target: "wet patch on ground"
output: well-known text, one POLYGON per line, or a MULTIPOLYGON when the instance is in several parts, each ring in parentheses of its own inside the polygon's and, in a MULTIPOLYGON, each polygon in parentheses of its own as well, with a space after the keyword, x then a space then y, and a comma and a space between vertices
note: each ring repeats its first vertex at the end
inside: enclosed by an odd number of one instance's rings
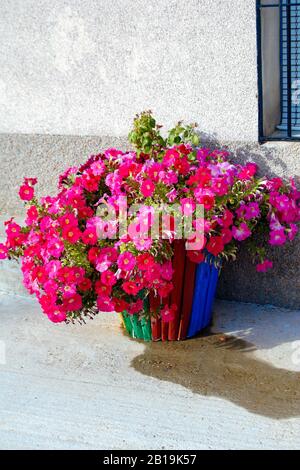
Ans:
POLYGON ((222 398, 242 407, 253 413, 277 419, 286 419, 292 417, 300 416, 300 373, 277 368, 256 358, 250 353, 256 349, 254 345, 235 337, 207 331, 199 337, 185 341, 164 343, 160 342, 145 343, 145 351, 134 359, 131 364, 137 372, 159 379, 179 384, 198 394, 222 398))

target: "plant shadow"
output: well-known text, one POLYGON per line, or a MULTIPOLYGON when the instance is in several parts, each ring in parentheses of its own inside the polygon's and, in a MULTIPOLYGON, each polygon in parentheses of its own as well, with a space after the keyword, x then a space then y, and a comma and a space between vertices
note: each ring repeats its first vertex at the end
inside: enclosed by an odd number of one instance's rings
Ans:
POLYGON ((220 333, 212 333, 208 329, 198 337, 184 341, 163 343, 159 342, 145 343, 145 351, 134 359, 131 364, 134 369, 142 374, 181 385, 197 394, 222 398, 246 409, 250 412, 275 419, 285 419, 300 416, 300 373, 277 368, 252 356, 251 353, 256 349, 254 345, 238 338, 220 333))

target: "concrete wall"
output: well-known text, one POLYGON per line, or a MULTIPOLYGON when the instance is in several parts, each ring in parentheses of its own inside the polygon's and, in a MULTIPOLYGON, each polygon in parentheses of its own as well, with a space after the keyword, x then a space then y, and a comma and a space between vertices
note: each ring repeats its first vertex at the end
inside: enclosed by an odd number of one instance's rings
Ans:
POLYGON ((203 130, 215 134, 219 138, 231 140, 247 140, 256 139, 257 132, 255 16, 255 0, 87 0, 1 0, 0 31, 1 40, 0 59, 0 132, 114 136, 126 135, 132 118, 140 110, 151 108, 161 121, 169 125, 177 119, 198 120, 203 130))
MULTIPOLYGON (((114 0, 1 0, 0 31, 0 213, 20 214, 23 210, 15 193, 23 176, 36 176, 40 179, 39 194, 54 193, 58 175, 67 165, 83 161, 88 155, 108 146, 127 146, 126 137, 133 115, 144 109, 152 109, 160 122, 168 127, 180 119, 199 123, 203 139, 215 146, 226 146, 233 151, 234 158, 257 161, 262 167, 262 173, 288 175, 300 175, 300 144, 276 143, 259 146, 257 142, 258 125, 257 118, 256 20, 255 0, 114 0)), ((277 255, 275 272, 268 276, 258 276, 244 253, 240 254, 243 266, 225 267, 220 284, 220 297, 273 304, 300 308, 300 270, 299 265, 300 243, 288 246, 284 254, 277 255)))

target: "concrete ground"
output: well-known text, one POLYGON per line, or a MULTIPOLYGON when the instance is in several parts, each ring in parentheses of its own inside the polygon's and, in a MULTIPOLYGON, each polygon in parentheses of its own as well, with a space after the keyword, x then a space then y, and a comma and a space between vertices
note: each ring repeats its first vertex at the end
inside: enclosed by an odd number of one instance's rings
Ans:
POLYGON ((110 314, 102 314, 85 325, 53 325, 43 316, 36 302, 32 298, 4 293, 0 295, 0 384, 0 449, 7 449, 286 449, 297 449, 300 442, 300 343, 300 312, 221 301, 216 302, 214 331, 234 335, 230 340, 225 334, 201 337, 178 344, 147 344, 130 340, 120 328, 118 318, 110 314))

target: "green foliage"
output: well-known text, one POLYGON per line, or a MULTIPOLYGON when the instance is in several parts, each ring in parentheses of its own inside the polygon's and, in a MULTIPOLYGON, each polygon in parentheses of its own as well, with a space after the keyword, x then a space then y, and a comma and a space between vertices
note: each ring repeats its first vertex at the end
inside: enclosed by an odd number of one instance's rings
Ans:
POLYGON ((133 124, 133 128, 128 135, 129 140, 135 148, 138 156, 145 155, 149 155, 152 157, 160 155, 166 147, 171 146, 178 145, 183 143, 198 146, 200 142, 200 140, 195 130, 198 124, 193 124, 185 125, 180 121, 175 127, 168 131, 166 139, 160 133, 161 126, 157 124, 150 110, 149 111, 145 111, 135 117, 133 124))

